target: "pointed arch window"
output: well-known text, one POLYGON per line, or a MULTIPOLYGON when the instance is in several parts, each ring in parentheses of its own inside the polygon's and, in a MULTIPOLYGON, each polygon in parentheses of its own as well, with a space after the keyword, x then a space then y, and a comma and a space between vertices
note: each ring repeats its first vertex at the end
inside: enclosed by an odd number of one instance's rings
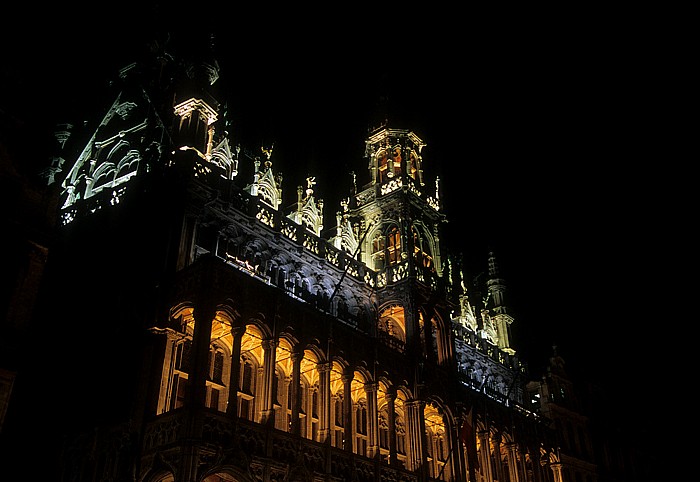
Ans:
POLYGON ((449 352, 450 350, 449 345, 446 341, 446 336, 442 321, 436 316, 432 318, 431 322, 433 333, 432 332, 433 342, 433 348, 437 356, 438 363, 442 365, 448 363, 451 357, 449 352))
POLYGON ((213 344, 210 348, 208 366, 208 375, 206 383, 207 387, 207 393, 206 406, 222 411, 226 409, 225 403, 227 392, 224 382, 225 360, 229 358, 222 348, 213 344))
POLYGON ((405 465, 406 457, 406 435, 405 428, 402 417, 398 416, 395 423, 396 427, 396 449, 398 456, 399 460, 402 460, 405 465))
POLYGON ((311 390, 311 407, 310 412, 311 416, 310 425, 310 439, 314 440, 318 440, 318 435, 320 422, 319 417, 319 401, 318 386, 314 386, 311 390))
POLYGON ((385 238, 383 234, 379 231, 377 231, 374 236, 372 243, 371 250, 372 266, 374 270, 382 270, 385 266, 385 238))
POLYGON ((282 405, 286 407, 284 411, 285 415, 284 419, 285 423, 285 431, 291 432, 292 428, 292 420, 293 394, 293 387, 292 376, 285 378, 286 391, 285 401, 282 405))
POLYGON ((387 450, 389 449, 389 418, 386 406, 379 412, 379 441, 380 449, 387 450))
POLYGON ((334 447, 343 448, 344 438, 344 425, 343 402, 343 395, 342 391, 340 391, 334 395, 334 404, 333 408, 334 412, 333 421, 333 431, 334 433, 332 441, 334 447))
POLYGON ((420 231, 413 225, 411 229, 413 241, 413 254, 415 265, 433 272, 435 271, 433 256, 432 255, 431 244, 425 236, 421 235, 420 231))
POLYGON ((240 389, 238 393, 239 417, 253 421, 254 419, 255 382, 256 364, 253 358, 246 357, 242 357, 241 363, 240 382, 240 389))
POLYGON ((277 367, 273 381, 273 407, 275 411, 275 428, 284 431, 289 431, 288 415, 289 411, 287 407, 288 401, 287 402, 288 394, 286 388, 286 380, 283 371, 278 367, 277 367))
POLYGON ((406 394, 398 390, 394 404, 394 427, 396 439, 396 454, 399 464, 403 467, 407 467, 409 457, 406 430, 406 394))
POLYGON ((300 437, 306 437, 310 429, 307 425, 308 420, 307 415, 307 405, 309 398, 309 389, 308 380, 307 382, 303 376, 301 378, 299 390, 300 403, 299 404, 299 415, 300 423, 299 421, 300 433, 300 437))
POLYGON ((446 438, 446 428, 442 416, 434 405, 428 405, 425 409, 424 414, 426 430, 426 438, 428 457, 428 464, 434 478, 437 474, 444 473, 446 476, 446 480, 450 480, 449 467, 446 467, 447 457, 449 451, 449 447, 446 438))
POLYGON ((416 152, 412 150, 409 155, 408 168, 408 173, 411 178, 418 180, 418 175, 420 167, 419 166, 419 160, 416 152))
POLYGON ((355 449, 358 455, 366 455, 368 442, 367 417, 367 404, 365 399, 361 399, 356 405, 355 410, 355 421, 356 443, 355 449))
POLYGON ((400 232, 398 227, 394 226, 389 231, 387 237, 387 256, 389 265, 393 265, 398 264, 401 260, 401 239, 400 232))
POLYGON ((374 270, 381 270, 390 265, 395 265, 401 262, 402 258, 402 252, 401 237, 399 227, 394 225, 387 231, 383 233, 378 231, 373 236, 370 248, 371 263, 374 270))
POLYGON ((174 346, 175 355, 174 359, 173 374, 169 391, 168 410, 173 410, 181 407, 185 404, 185 400, 188 392, 189 384, 189 378, 191 351, 191 340, 185 339, 174 346))
POLYGON ((343 397, 342 392, 336 395, 335 402, 335 425, 341 428, 344 426, 343 413, 343 397))
POLYGON ((343 367, 334 361, 330 374, 329 387, 331 394, 331 413, 329 417, 332 432, 331 439, 332 445, 337 448, 344 448, 345 440, 345 423, 344 402, 345 398, 343 376, 343 367))
POLYGON ((383 149, 377 153, 377 164, 379 172, 379 179, 380 183, 384 183, 390 179, 394 176, 394 165, 392 160, 387 149, 383 149))
POLYGON ((176 354, 175 365, 177 370, 188 373, 190 371, 191 361, 191 350, 192 344, 191 340, 187 339, 180 343, 176 347, 176 354))
POLYGON ((224 356, 223 351, 219 348, 213 347, 209 355, 209 379, 214 382, 223 385, 224 356))
POLYGON ((378 318, 378 334, 382 340, 392 348, 399 351, 405 350, 406 335, 405 318, 404 308, 399 305, 392 305, 382 310, 378 318))

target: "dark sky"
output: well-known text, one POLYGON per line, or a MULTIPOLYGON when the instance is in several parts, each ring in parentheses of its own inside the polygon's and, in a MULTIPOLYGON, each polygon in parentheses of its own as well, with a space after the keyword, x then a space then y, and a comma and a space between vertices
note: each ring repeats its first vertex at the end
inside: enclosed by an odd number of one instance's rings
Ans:
MULTIPOLYGON (((274 166, 285 174, 285 203, 294 202, 296 176, 317 175, 317 192, 326 198, 327 228, 331 228, 339 182, 355 169, 360 180, 367 176, 363 141, 378 98, 385 94, 396 107, 396 127, 413 129, 428 144, 422 153, 429 182, 441 176, 449 242, 455 251, 462 251, 475 274, 493 247, 509 291, 517 346, 534 371, 540 370, 555 343, 571 368, 599 382, 618 398, 640 394, 647 375, 656 372, 649 351, 649 329, 664 321, 667 298, 662 289, 664 266, 672 256, 664 252, 664 200, 657 187, 668 179, 658 162, 664 145, 656 130, 658 106, 648 60, 655 49, 632 29, 622 31, 603 22, 505 24, 451 21, 433 30, 398 19, 394 22, 363 17, 341 27, 336 20, 278 24, 237 17, 234 28, 216 36, 226 90, 234 115, 234 133, 254 146, 275 142, 274 166)), ((3 80, 18 94, 34 93, 24 106, 43 119, 60 120, 61 109, 94 105, 93 86, 105 86, 117 69, 131 60, 131 49, 142 48, 147 22, 141 21, 132 29, 125 27, 106 34, 89 30, 83 35, 67 27, 37 33, 37 43, 3 43, 3 80)), ((21 95, 3 99, 16 109, 21 95)))

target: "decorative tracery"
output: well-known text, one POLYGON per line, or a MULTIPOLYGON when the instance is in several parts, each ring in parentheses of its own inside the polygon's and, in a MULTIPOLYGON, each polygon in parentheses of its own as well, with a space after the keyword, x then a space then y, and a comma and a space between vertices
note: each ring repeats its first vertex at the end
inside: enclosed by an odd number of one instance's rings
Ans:
POLYGON ((379 323, 378 327, 381 331, 403 343, 406 341, 406 329, 404 308, 399 305, 392 305, 380 311, 379 318, 379 323))
POLYGON ((297 191, 297 202, 296 209, 289 214, 288 218, 303 226, 312 232, 317 236, 320 236, 323 229, 323 200, 314 198, 314 191, 313 186, 316 184, 315 177, 308 177, 306 191, 299 185, 297 191))
POLYGON ((268 158, 262 165, 262 170, 260 159, 256 158, 254 162, 255 170, 253 183, 247 188, 251 195, 259 197, 261 201, 268 205, 273 209, 277 210, 282 202, 281 174, 274 175, 272 167, 272 163, 268 158))

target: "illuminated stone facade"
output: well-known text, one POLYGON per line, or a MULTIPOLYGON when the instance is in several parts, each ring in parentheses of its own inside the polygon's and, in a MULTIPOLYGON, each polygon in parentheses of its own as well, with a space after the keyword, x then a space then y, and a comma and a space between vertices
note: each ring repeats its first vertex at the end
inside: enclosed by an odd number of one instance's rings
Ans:
POLYGON ((536 410, 526 389, 528 373, 512 345, 511 323, 496 262, 491 256, 486 284, 478 287, 463 276, 459 260, 447 251, 441 236, 444 221, 437 182, 424 179, 423 141, 413 131, 384 124, 367 134, 366 149, 367 172, 358 176, 337 210, 334 235, 324 240, 324 205, 314 176, 296 190, 296 202, 289 212, 282 209, 282 176, 275 171, 274 149, 249 150, 231 147, 221 124, 220 105, 208 91, 218 79, 216 62, 161 67, 174 80, 162 86, 145 75, 153 70, 135 64, 122 70, 117 96, 100 125, 72 158, 66 148, 48 180, 61 186, 60 217, 65 243, 57 247, 53 297, 70 307, 65 330, 90 334, 94 349, 76 354, 75 366, 96 376, 65 391, 67 400, 83 400, 85 429, 70 433, 62 453, 61 480, 134 480, 146 482, 387 481, 562 482, 560 459, 551 422, 536 410), (253 173, 248 179, 238 176, 245 163, 253 173))

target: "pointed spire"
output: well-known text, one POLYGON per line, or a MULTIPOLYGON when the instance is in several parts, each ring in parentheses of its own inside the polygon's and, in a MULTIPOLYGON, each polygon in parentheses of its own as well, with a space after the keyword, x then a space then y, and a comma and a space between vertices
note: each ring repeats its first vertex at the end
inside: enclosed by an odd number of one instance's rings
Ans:
POLYGON ((370 134, 388 126, 389 120, 389 96, 387 90, 387 85, 388 81, 386 73, 382 73, 377 79, 378 84, 375 103, 369 119, 368 131, 370 134))
POLYGON ((493 279, 498 278, 499 274, 498 266, 493 249, 489 249, 488 266, 489 277, 493 279))
POLYGON ((493 249, 489 248, 488 263, 488 279, 487 284, 488 296, 490 303, 490 307, 500 310, 505 312, 504 293, 506 289, 504 282, 500 277, 499 269, 493 249))

